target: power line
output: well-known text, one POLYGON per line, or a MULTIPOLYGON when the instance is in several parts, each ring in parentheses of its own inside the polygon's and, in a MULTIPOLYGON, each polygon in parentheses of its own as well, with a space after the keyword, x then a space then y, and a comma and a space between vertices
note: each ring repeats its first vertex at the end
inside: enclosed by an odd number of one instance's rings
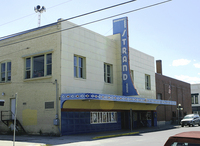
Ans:
MULTIPOLYGON (((79 25, 74 26, 72 27, 57 31, 43 35, 42 35, 35 37, 27 39, 12 43, 0 46, 1 47, 3 47, 19 43, 27 41, 38 38, 54 34, 60 32, 72 29, 83 26, 87 25, 101 21, 112 18, 118 16, 134 12, 148 8, 162 4, 166 3, 170 1, 173 1, 171 0, 166 0, 168 1, 159 2, 161 3, 156 3, 151 5, 136 9, 122 13, 111 16, 104 18, 93 21, 79 25)), ((66 21, 69 19, 66 19, 62 21, 66 21)), ((3 54, 2 56, 4 56, 3 54)))
MULTIPOLYGON (((111 6, 97 10, 83 14, 76 16, 63 20, 60 21, 60 22, 69 20, 73 19, 87 15, 101 11, 112 8, 122 5, 136 1, 137 0, 132 0, 122 3, 111 6)), ((10 23, 14 21, 16 21, 24 18, 30 16, 34 14, 30 14, 30 15, 25 16, 21 18, 8 22, 4 24, 1 24, 0 26, 10 23)), ((48 9, 64 4, 62 3, 57 5, 56 5, 52 7, 48 8, 48 9)), ((72 1, 70 0, 66 2, 72 1)), ((66 3, 65 1, 64 3, 66 3)))
POLYGON ((111 6, 97 10, 83 14, 73 17, 62 20, 60 22, 66 21, 80 17, 94 13, 108 9, 116 7, 122 5, 136 1, 137 0, 132 0, 122 3, 111 6))
MULTIPOLYGON (((15 20, 10 21, 3 24, 0 24, 0 26, 1 26, 11 23, 15 21, 17 21, 24 18, 28 17, 32 15, 35 15, 35 13, 34 13, 27 15, 20 18, 15 19, 15 20)), ((68 0, 68 1, 61 3, 57 5, 53 6, 47 9, 50 9, 58 6, 68 2, 73 0, 68 0)))
POLYGON ((69 2, 70 1, 71 1, 73 0, 69 0, 67 1, 66 1, 62 3, 56 5, 48 8, 49 9, 62 5, 69 2))
MULTIPOLYGON (((105 8, 97 10, 87 13, 83 14, 73 17, 63 20, 61 21, 66 21, 72 19, 73 19, 87 15, 101 11, 111 8, 119 6, 125 4, 135 1, 137 0, 131 0, 129 1, 115 5, 105 8)), ((9 23, 11 23, 18 20, 22 19, 35 14, 35 13, 31 14, 28 15, 14 20, 0 25, 1 26, 5 25, 9 23)), ((55 8, 54 7, 61 5, 70 1, 73 1, 71 0, 64 2, 60 4, 53 6, 47 9, 55 8)))

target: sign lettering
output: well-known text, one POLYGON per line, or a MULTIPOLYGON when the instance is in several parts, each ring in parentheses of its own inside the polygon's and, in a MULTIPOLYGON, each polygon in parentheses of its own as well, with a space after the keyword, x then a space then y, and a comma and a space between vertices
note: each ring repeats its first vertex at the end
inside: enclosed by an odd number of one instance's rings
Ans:
POLYGON ((138 95, 138 94, 135 88, 131 79, 130 73, 129 58, 129 54, 128 37, 128 19, 127 17, 123 17, 123 18, 113 20, 113 34, 117 34, 120 33, 121 37, 121 54, 122 72, 122 87, 123 95, 125 96, 138 95))

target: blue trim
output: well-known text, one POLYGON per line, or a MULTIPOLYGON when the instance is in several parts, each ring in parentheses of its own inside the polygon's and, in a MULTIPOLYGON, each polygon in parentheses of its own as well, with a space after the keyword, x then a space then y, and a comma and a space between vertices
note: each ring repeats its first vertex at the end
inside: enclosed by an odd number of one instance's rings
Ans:
POLYGON ((155 99, 151 99, 139 97, 131 97, 115 95, 104 94, 88 93, 62 93, 61 96, 61 108, 63 108, 63 105, 66 100, 96 100, 113 101, 123 102, 138 103, 153 104, 168 105, 176 105, 176 101, 161 100, 155 99))

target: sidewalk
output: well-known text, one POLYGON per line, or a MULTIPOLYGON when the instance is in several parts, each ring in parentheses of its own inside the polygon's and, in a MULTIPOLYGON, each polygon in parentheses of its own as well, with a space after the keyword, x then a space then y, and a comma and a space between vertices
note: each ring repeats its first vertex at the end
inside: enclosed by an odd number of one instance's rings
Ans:
MULTIPOLYGON (((69 135, 60 137, 42 136, 38 136, 24 135, 16 136, 15 146, 44 146, 59 145, 63 145, 69 143, 79 142, 84 141, 91 141, 99 139, 106 138, 121 136, 138 134, 150 132, 165 130, 176 128, 178 128, 181 126, 177 125, 166 125, 168 126, 153 127, 137 129, 135 129, 132 131, 125 130, 106 132, 94 133, 75 135, 69 135)), ((11 135, 0 135, 0 146, 9 146, 13 145, 13 136, 11 135)))

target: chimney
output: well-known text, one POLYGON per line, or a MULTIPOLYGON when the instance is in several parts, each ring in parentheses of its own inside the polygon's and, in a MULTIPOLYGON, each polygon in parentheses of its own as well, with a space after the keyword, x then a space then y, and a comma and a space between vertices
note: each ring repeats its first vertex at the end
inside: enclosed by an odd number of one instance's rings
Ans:
POLYGON ((162 75, 162 60, 156 60, 156 65, 157 73, 162 75))

